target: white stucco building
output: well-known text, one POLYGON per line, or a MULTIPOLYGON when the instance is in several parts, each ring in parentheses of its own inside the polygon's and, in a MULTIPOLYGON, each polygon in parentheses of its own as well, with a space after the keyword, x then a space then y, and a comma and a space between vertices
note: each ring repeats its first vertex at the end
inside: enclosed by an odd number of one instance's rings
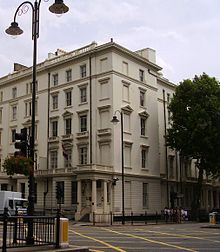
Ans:
MULTIPOLYGON (((121 145, 121 130, 120 121, 115 127, 111 122, 112 117, 118 109, 123 115, 123 121, 125 189, 125 212, 143 213, 146 211, 150 213, 160 212, 169 202, 169 196, 171 191, 184 193, 184 181, 189 182, 192 187, 195 180, 196 174, 192 173, 189 181, 180 172, 178 157, 174 151, 167 150, 164 146, 165 127, 168 127, 169 116, 166 107, 176 87, 161 75, 161 67, 157 65, 155 51, 149 48, 133 52, 111 41, 100 46, 94 42, 87 46, 67 53, 59 48, 55 54, 49 53, 48 58, 37 65, 36 132, 35 151, 36 155, 35 174, 35 209, 57 209, 56 192, 56 184, 60 185, 64 192, 62 199, 62 209, 79 219, 86 216, 91 218, 93 212, 101 215, 97 218, 104 220, 110 212, 121 213, 122 198, 121 193, 122 150, 121 145)), ((31 128, 31 69, 15 64, 15 71, 11 74, 0 78, 0 155, 2 164, 6 156, 14 154, 14 134, 24 127, 31 128)), ((1 169, 0 180, 1 190, 17 190, 28 196, 28 179, 21 175, 7 176, 1 169)), ((213 187, 210 183, 210 200, 219 207, 219 194, 217 190, 213 201, 213 187)), ((184 197, 180 204, 185 205, 184 197)))

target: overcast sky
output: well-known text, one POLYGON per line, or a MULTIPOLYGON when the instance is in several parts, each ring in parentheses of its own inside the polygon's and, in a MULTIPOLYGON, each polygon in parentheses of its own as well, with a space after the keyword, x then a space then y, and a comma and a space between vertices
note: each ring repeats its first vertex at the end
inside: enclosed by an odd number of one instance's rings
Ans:
MULTIPOLYGON (((61 17, 57 17, 48 11, 48 7, 55 2, 52 0, 42 0, 40 10, 40 36, 38 40, 38 63, 46 59, 48 52, 55 52, 58 47, 68 51, 82 47, 94 41, 100 44, 109 42, 112 37, 115 42, 120 44, 133 51, 148 47, 155 49, 157 54, 157 64, 163 67, 163 72, 164 76, 174 83, 178 83, 184 79, 193 78, 195 74, 199 75, 204 72, 220 80, 220 0, 64 0, 65 4, 69 6, 69 12, 61 17)), ((0 0, 0 77, 12 72, 14 62, 20 63, 28 66, 32 65, 31 17, 31 9, 24 15, 18 16, 17 21, 22 29, 24 30, 24 34, 14 39, 7 35, 5 31, 13 20, 13 18, 16 8, 23 2, 20 0, 0 0)))

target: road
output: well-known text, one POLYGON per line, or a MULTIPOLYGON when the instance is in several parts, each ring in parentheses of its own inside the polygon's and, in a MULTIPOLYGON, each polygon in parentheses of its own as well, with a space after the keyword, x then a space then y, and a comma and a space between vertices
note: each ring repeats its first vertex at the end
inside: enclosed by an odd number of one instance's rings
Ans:
POLYGON ((106 252, 115 251, 123 252, 126 251, 130 252, 135 251, 142 252, 146 251, 150 252, 165 251, 189 251, 193 252, 200 251, 205 252, 220 251, 220 229, 208 228, 203 228, 209 224, 190 223, 180 224, 145 225, 105 226, 93 226, 89 225, 85 226, 79 225, 75 225, 70 222, 69 233, 69 239, 70 245, 77 246, 84 246, 89 247, 90 251, 97 252, 108 251, 106 252))

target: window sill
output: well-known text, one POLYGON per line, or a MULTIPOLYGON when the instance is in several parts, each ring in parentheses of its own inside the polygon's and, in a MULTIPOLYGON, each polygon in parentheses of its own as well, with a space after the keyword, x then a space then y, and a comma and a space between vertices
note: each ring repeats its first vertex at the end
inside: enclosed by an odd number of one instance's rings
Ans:
POLYGON ((88 104, 87 100, 86 102, 83 102, 79 103, 79 106, 86 105, 88 104))
POLYGON ((65 109, 69 109, 73 107, 72 105, 68 105, 70 106, 65 106, 64 110, 65 109))
POLYGON ((149 169, 147 168, 141 168, 142 171, 149 172, 149 169))
POLYGON ((100 98, 99 101, 103 101, 111 99, 108 97, 104 97, 106 98, 100 98))
POLYGON ((150 137, 146 135, 142 135, 139 137, 146 139, 148 139, 150 137))
POLYGON ((138 106, 142 109, 146 110, 148 108, 146 106, 142 105, 138 106))

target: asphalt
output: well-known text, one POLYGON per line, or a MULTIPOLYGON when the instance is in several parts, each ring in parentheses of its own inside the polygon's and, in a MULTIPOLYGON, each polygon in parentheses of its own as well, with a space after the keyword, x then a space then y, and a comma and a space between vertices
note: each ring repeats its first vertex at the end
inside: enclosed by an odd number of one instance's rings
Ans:
MULTIPOLYGON (((27 252, 31 251, 36 252, 89 252, 89 248, 87 247, 78 247, 70 245, 69 247, 65 248, 55 249, 54 246, 50 246, 34 247, 24 247, 12 249, 10 249, 10 252, 27 252)), ((220 229, 220 223, 216 224, 212 224, 208 223, 204 225, 204 223, 201 223, 201 228, 213 228, 220 229)), ((79 223, 75 222, 77 223, 72 223, 73 225, 82 226, 90 226, 92 225, 91 221, 90 223, 79 223)))

